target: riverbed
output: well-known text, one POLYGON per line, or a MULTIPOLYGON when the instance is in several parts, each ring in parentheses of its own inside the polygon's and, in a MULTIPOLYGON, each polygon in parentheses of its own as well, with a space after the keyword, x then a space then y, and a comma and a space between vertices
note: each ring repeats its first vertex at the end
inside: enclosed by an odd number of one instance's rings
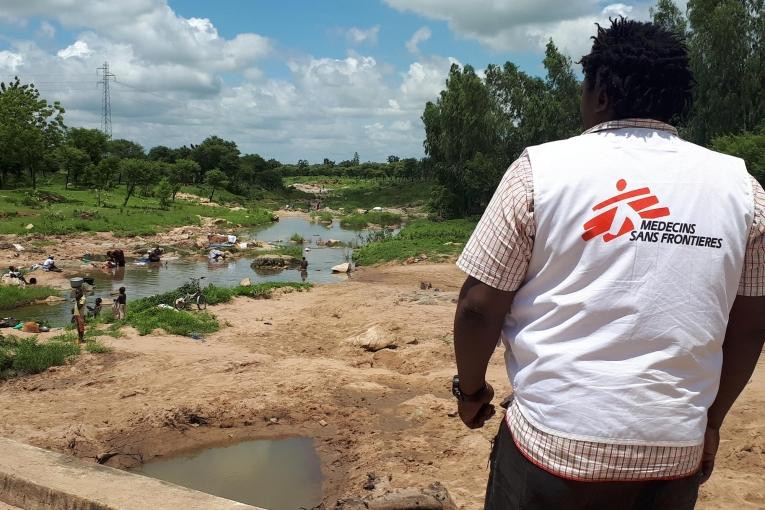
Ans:
MULTIPOLYGON (((107 270, 85 269, 78 275, 95 279, 94 291, 87 296, 89 306, 99 297, 109 303, 120 287, 125 287, 129 301, 174 290, 193 277, 204 277, 204 285, 235 286, 244 278, 249 278, 254 283, 273 281, 324 283, 336 283, 344 281, 349 277, 345 274, 333 274, 330 268, 347 261, 352 254, 353 246, 363 244, 366 232, 343 229, 338 221, 325 225, 298 217, 289 217, 264 228, 240 233, 241 239, 255 239, 277 245, 290 245, 292 234, 299 234, 305 239, 304 254, 309 264, 307 275, 297 270, 269 271, 256 271, 251 267, 252 257, 233 258, 217 263, 198 257, 188 257, 151 264, 140 264, 130 260, 126 267, 107 270), (319 244, 330 239, 341 241, 347 246, 330 248, 319 244)), ((46 321, 55 327, 67 324, 71 318, 71 292, 61 292, 66 301, 50 304, 40 304, 21 307, 10 310, 0 310, 0 317, 14 317, 20 320, 46 321)))

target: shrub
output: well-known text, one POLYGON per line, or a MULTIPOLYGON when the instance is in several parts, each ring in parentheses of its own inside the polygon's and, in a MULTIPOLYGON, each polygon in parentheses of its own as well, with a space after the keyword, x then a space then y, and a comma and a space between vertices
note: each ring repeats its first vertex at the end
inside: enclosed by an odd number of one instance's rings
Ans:
POLYGON ((97 353, 106 353, 111 352, 110 348, 102 344, 96 340, 91 340, 87 342, 85 347, 88 352, 96 354, 97 353))
POLYGON ((341 226, 345 228, 354 229, 363 229, 370 225, 389 226, 399 225, 402 221, 401 215, 395 213, 371 211, 363 214, 355 214, 346 216, 341 219, 341 226))
POLYGON ((36 336, 19 340, 15 350, 12 367, 16 372, 26 374, 32 374, 41 372, 52 366, 64 365, 67 359, 78 354, 79 350, 77 345, 69 342, 51 341, 47 343, 38 343, 36 336))
POLYGON ((301 235, 299 233, 295 233, 291 236, 290 240, 294 243, 299 244, 304 244, 305 242, 305 238, 301 235))
POLYGON ((58 291, 50 287, 38 286, 27 286, 23 288, 13 285, 0 285, 0 309, 8 309, 23 306, 38 300, 44 299, 53 295, 58 295, 58 291))

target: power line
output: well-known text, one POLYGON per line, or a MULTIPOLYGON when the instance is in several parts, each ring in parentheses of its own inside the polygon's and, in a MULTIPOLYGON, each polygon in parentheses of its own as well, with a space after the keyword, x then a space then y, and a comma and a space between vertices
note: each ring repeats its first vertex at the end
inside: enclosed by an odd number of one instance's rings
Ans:
POLYGON ((112 132, 111 110, 110 91, 110 81, 116 81, 116 76, 109 71, 109 63, 105 61, 102 67, 96 69, 101 72, 101 80, 97 83, 103 87, 102 112, 102 119, 101 126, 102 130, 107 137, 111 140, 112 132))

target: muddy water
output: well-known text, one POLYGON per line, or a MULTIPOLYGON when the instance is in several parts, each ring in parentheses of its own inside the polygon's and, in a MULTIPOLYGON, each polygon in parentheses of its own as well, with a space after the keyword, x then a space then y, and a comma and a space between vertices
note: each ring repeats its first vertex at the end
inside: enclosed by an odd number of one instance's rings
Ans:
MULTIPOLYGON (((204 284, 214 284, 220 286, 230 286, 238 284, 243 278, 248 277, 255 283, 269 281, 304 281, 298 270, 287 270, 280 272, 255 272, 250 266, 252 258, 242 258, 218 263, 210 263, 206 260, 192 259, 175 260, 140 266, 128 261, 127 267, 108 272, 95 269, 83 271, 80 275, 95 278, 94 292, 88 296, 88 304, 92 305, 96 297, 101 297, 110 302, 114 293, 122 286, 126 287, 129 301, 170 291, 185 283, 191 277, 205 276, 204 284)), ((317 246, 318 241, 333 239, 356 245, 362 242, 363 232, 342 229, 337 221, 328 227, 300 218, 286 218, 263 229, 245 233, 240 237, 260 240, 276 244, 288 244, 291 236, 298 232, 306 241, 305 247, 311 250, 304 253, 309 263, 309 268, 306 281, 316 283, 332 283, 344 281, 348 276, 331 274, 331 267, 344 262, 351 252, 350 248, 329 248, 317 246)), ((65 325, 71 318, 71 299, 54 305, 36 305, 0 311, 0 317, 12 316, 21 320, 47 320, 53 326, 65 325)), ((62 295, 70 299, 71 293, 67 292, 62 295)))
POLYGON ((319 504, 322 498, 322 477, 319 458, 313 447, 313 441, 309 438, 291 438, 287 439, 248 441, 225 447, 206 449, 193 454, 155 461, 136 468, 133 472, 236 501, 271 510, 295 510, 299 508, 311 508, 319 504))

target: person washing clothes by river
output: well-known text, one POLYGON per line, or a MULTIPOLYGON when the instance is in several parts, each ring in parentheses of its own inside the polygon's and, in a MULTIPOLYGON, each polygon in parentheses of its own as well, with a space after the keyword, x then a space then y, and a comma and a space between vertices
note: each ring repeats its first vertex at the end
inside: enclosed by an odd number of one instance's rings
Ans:
POLYGON ((76 288, 72 312, 73 316, 73 321, 75 324, 78 336, 78 340, 80 344, 84 343, 85 327, 86 303, 86 298, 82 288, 76 288))
POLYGON ((13 266, 9 266, 9 269, 7 275, 11 278, 17 279, 25 285, 30 284, 26 279, 21 271, 17 267, 13 266))
POLYGON ((126 315, 126 287, 119 287, 118 294, 113 303, 113 312, 115 320, 124 320, 126 315))
POLYGON ((616 18, 607 29, 598 26, 591 53, 583 58, 582 115, 586 131, 581 136, 528 148, 508 169, 457 263, 468 276, 460 292, 454 324, 454 342, 457 372, 451 384, 461 420, 470 428, 481 428, 494 413, 493 391, 485 372, 499 337, 505 345, 505 360, 514 393, 493 445, 485 509, 694 509, 700 485, 712 476, 723 420, 754 372, 765 338, 765 191, 747 172, 744 161, 685 142, 668 122, 681 117, 692 101, 694 82, 686 47, 677 35, 657 25, 616 18))
POLYGON ((62 270, 55 265, 54 255, 49 255, 45 261, 43 262, 42 267, 43 271, 48 272, 59 272, 62 270))

